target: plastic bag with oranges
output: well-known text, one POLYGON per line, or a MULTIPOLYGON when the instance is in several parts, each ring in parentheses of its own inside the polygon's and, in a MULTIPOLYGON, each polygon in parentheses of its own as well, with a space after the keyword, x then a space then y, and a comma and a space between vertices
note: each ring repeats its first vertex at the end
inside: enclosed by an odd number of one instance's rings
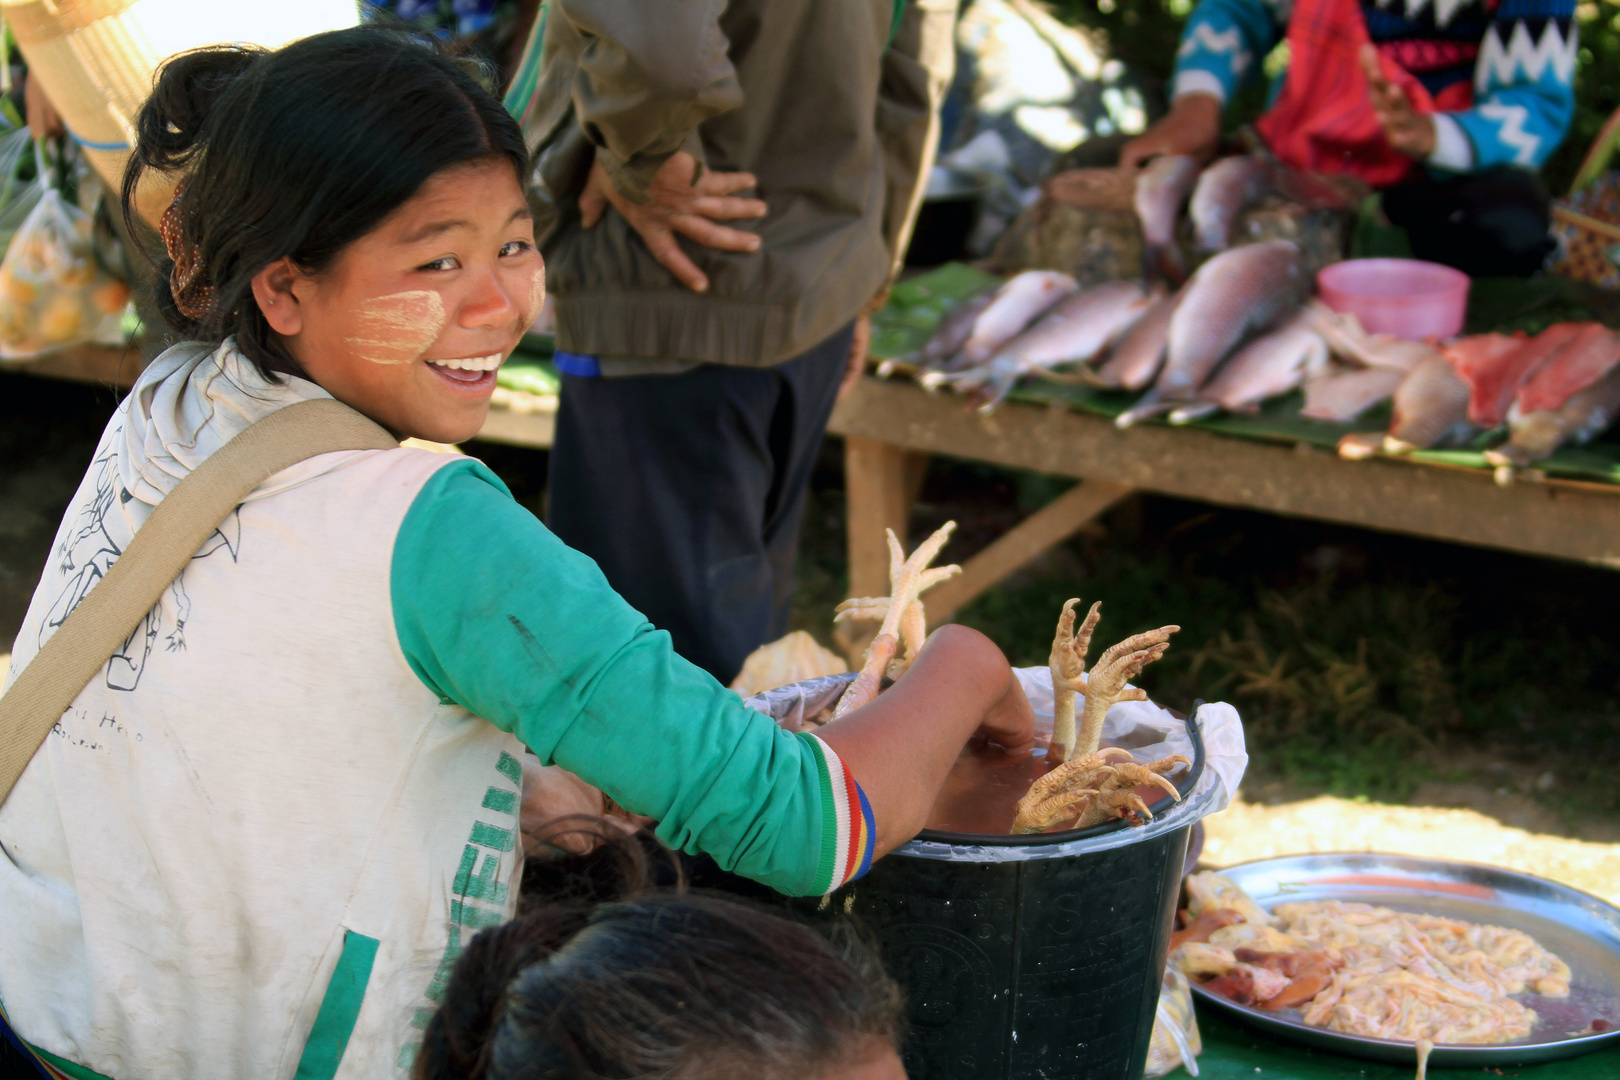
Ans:
POLYGON ((17 360, 34 358, 70 345, 93 342, 115 345, 122 341, 121 320, 130 293, 127 284, 104 269, 95 257, 92 241, 93 219, 53 189, 46 191, 15 235, 0 267, 0 358, 17 360))

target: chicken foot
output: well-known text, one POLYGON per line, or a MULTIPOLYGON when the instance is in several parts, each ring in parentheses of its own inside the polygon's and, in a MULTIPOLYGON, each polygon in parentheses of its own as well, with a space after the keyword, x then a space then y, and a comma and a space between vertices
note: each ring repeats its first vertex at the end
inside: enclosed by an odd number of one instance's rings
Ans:
POLYGON ((1153 817, 1145 803, 1135 793, 1138 787, 1156 785, 1179 802, 1180 794, 1165 775, 1191 763, 1183 755, 1172 755, 1147 763, 1135 762, 1124 748, 1110 747, 1067 762, 1035 781, 1019 803, 1012 833, 1039 833, 1078 813, 1077 829, 1123 816, 1135 824, 1143 824, 1153 817))
POLYGON ((1127 684, 1148 665, 1160 658, 1168 648, 1168 637, 1179 630, 1180 626, 1170 625, 1130 637, 1105 650, 1087 677, 1083 720, 1073 749, 1083 755, 1095 753, 1099 745, 1102 727, 1108 709, 1117 702, 1129 700, 1147 700, 1146 693, 1127 684))
POLYGON ((1076 696, 1085 690, 1084 674, 1086 657, 1093 632, 1100 618, 1100 601, 1092 605, 1078 631, 1074 628, 1076 607, 1080 598, 1070 598, 1063 607, 1049 659, 1054 695, 1054 729, 1047 757, 1048 762, 1058 764, 1065 762, 1074 751, 1076 735, 1076 696))
POLYGON ((834 720, 874 699, 879 692, 884 674, 890 671, 903 633, 907 639, 908 651, 899 670, 903 672, 920 648, 926 631, 925 618, 919 598, 923 591, 959 572, 961 568, 955 565, 930 570, 929 565, 944 546, 956 525, 949 521, 916 548, 909 558, 905 558, 899 541, 892 530, 886 531, 890 553, 891 595, 886 598, 858 598, 839 605, 839 612, 882 612, 882 622, 877 635, 867 652, 861 671, 840 698, 833 714, 834 720))
POLYGON ((1050 659, 1054 690, 1054 734, 1047 760, 1060 762, 1053 770, 1035 781, 1017 805, 1013 834, 1039 833, 1073 816, 1081 828, 1120 817, 1140 826, 1153 816, 1135 789, 1145 786, 1158 786, 1179 801, 1180 795, 1164 775, 1189 762, 1179 754, 1146 764, 1134 761, 1128 751, 1115 747, 1099 749, 1102 724, 1109 707, 1122 700, 1146 700, 1146 693, 1127 683, 1168 649, 1168 637, 1180 627, 1168 626, 1133 636, 1107 649, 1087 677, 1084 657, 1099 617, 1100 604, 1094 604, 1078 631, 1074 631, 1074 611, 1079 599, 1070 599, 1062 610, 1050 659), (1085 694, 1084 722, 1075 732, 1075 694, 1085 694))

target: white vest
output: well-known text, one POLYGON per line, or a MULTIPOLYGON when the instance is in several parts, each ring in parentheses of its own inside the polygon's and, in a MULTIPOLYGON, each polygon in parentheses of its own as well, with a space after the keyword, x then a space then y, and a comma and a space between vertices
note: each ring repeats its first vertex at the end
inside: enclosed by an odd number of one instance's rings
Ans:
MULTIPOLYGON (((43 744, 0 814, 0 999, 24 1039, 117 1080, 292 1078, 321 1015, 311 1055, 342 1055, 337 1077, 400 1077, 411 1061, 455 953, 472 930, 511 916, 521 855, 517 823, 522 749, 515 739, 427 690, 408 666, 396 638, 390 599, 390 561, 398 527, 423 484, 452 457, 405 449, 324 454, 274 476, 225 522, 43 744)), ((13 652, 15 673, 113 560, 162 493, 245 424, 292 401, 326 395, 309 382, 269 385, 228 346, 216 352, 182 346, 159 358, 111 422, 65 519, 13 652)))

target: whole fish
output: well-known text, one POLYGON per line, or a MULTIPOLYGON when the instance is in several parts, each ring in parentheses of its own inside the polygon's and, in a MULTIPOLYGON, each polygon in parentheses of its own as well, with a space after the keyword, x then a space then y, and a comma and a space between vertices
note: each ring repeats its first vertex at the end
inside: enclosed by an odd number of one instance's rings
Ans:
POLYGON ((961 349, 965 359, 974 365, 987 363, 1000 349, 1059 301, 1078 291, 1079 287, 1074 278, 1061 272, 1036 270, 1021 272, 1002 285, 976 320, 971 333, 961 349))
POLYGON ((1426 449, 1471 430, 1468 420, 1469 386, 1442 354, 1423 362, 1404 378, 1394 395, 1394 413, 1390 429, 1383 439, 1383 447, 1386 453, 1405 453, 1415 449, 1426 449))
POLYGON ((1436 354, 1436 348, 1426 342, 1367 333, 1354 314, 1335 312, 1317 299, 1306 305, 1313 319, 1312 326, 1324 340, 1333 354, 1367 367, 1387 367, 1408 373, 1420 362, 1436 354))
POLYGON ((1186 268, 1180 250, 1175 242, 1175 231, 1182 207, 1187 201, 1199 174, 1199 166, 1192 157, 1180 155, 1168 155, 1154 158, 1137 177, 1134 192, 1134 206, 1140 223, 1143 240, 1143 273, 1149 279, 1162 278, 1178 285, 1186 279, 1186 268))
POLYGON ((1573 325, 1579 328, 1578 334, 1527 379, 1519 391, 1512 412, 1525 413, 1554 410, 1573 394, 1594 383, 1620 362, 1620 338, 1601 324, 1586 322, 1573 325))
POLYGON ((1299 414, 1312 419, 1342 423, 1351 421, 1376 404, 1390 397, 1405 378, 1407 373, 1395 368, 1385 367, 1369 367, 1341 373, 1321 375, 1304 383, 1305 404, 1299 414))
POLYGON ((1116 426, 1127 427, 1144 418, 1174 408, 1174 403, 1192 400, 1218 364, 1247 334, 1265 329, 1298 304, 1304 283, 1298 248, 1288 240, 1273 240, 1228 250, 1206 261, 1189 280, 1169 324, 1166 362, 1154 388, 1130 410, 1116 418, 1116 426))
POLYGON ((1165 356, 1170 322, 1182 294, 1160 295, 1124 337, 1107 362, 1087 380, 1106 388, 1137 391, 1151 383, 1158 374, 1165 356))
POLYGON ((1565 443, 1585 443, 1611 425, 1620 411, 1620 367, 1611 367, 1608 373, 1594 383, 1572 395, 1556 409, 1534 411, 1513 417, 1509 442, 1486 453, 1487 460, 1500 469, 1522 468, 1548 456, 1565 443))
POLYGON ((944 381, 960 388, 984 390, 988 396, 979 409, 987 414, 1003 401, 1018 378, 1062 363, 1090 360, 1123 334, 1148 308, 1152 300, 1144 287, 1138 282, 1111 282, 1074 294, 1059 302, 1030 328, 1005 345, 1001 351, 986 364, 947 377, 944 381))
POLYGON ((968 339, 979 315, 990 303, 994 294, 992 290, 971 296, 961 301, 948 311, 931 337, 918 350, 897 359, 883 361, 876 370, 880 377, 889 377, 898 365, 913 366, 919 375, 935 370, 948 371, 968 339))
POLYGON ((1506 411, 1507 397, 1517 390, 1520 367, 1518 359, 1529 339, 1521 333, 1510 335, 1489 333, 1459 338, 1445 345, 1442 350, 1456 372, 1470 387, 1469 420, 1480 427, 1489 428, 1499 425, 1506 411), (1502 405, 1501 414, 1494 413, 1493 407, 1499 399, 1502 405), (1508 387, 1506 396, 1501 392, 1505 383, 1508 387))
POLYGON ((1199 391, 1197 401, 1172 412, 1169 417, 1171 424, 1182 424, 1222 410, 1229 412, 1254 412, 1262 401, 1288 392, 1328 367, 1329 355, 1325 342, 1312 330, 1307 315, 1297 314, 1280 326, 1250 341, 1231 356, 1199 391))
POLYGON ((1223 159, 1208 167, 1199 178, 1191 199, 1190 210, 1197 247, 1206 252, 1223 250, 1229 245, 1231 232, 1237 217, 1245 208, 1265 195, 1272 188, 1271 166, 1261 158, 1253 156, 1237 156, 1223 159))

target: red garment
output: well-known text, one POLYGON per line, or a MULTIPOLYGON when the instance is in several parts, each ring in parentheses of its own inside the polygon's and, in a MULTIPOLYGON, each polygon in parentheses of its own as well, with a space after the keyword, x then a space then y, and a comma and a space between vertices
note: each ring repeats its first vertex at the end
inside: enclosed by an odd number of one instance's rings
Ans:
MULTIPOLYGON (((1353 173, 1378 188, 1398 183, 1418 162, 1388 145, 1371 101, 1368 83, 1358 58, 1361 47, 1370 42, 1358 0, 1297 0, 1286 33, 1291 56, 1283 88, 1272 108, 1256 123, 1260 133, 1276 156, 1293 167, 1328 173, 1353 173)), ((1472 88, 1465 80, 1448 87, 1435 97, 1385 49, 1379 49, 1381 68, 1393 84, 1403 89, 1415 110, 1424 113, 1465 108, 1471 104, 1472 88)))

